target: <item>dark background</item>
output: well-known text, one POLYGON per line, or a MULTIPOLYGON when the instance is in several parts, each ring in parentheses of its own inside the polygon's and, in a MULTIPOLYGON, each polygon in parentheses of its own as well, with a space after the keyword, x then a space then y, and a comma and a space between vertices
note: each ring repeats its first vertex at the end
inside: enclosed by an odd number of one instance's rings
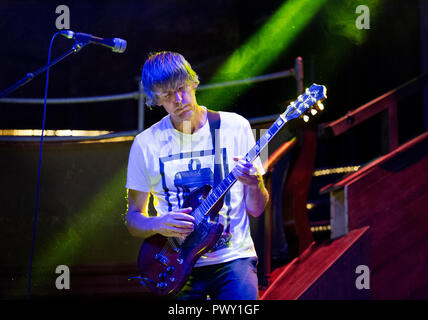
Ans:
MULTIPOLYGON (((179 51, 188 59, 199 75, 202 84, 206 84, 226 59, 263 25, 284 2, 270 0, 261 2, 216 0, 208 1, 179 1, 175 0, 147 1, 5 1, 0 4, 0 30, 2 37, 0 90, 4 90, 29 72, 35 71, 46 63, 50 39, 55 32, 56 6, 64 4, 70 8, 70 30, 84 32, 103 37, 121 37, 129 42, 125 53, 118 54, 100 46, 90 45, 51 68, 48 97, 75 97, 98 96, 131 92, 138 90, 138 79, 142 65, 150 52, 161 50, 179 51)), ((364 1, 336 1, 328 0, 295 39, 262 74, 293 68, 296 57, 303 57, 306 87, 314 82, 326 85, 328 89, 327 110, 315 121, 324 122, 333 120, 422 73, 422 40, 424 35, 421 19, 424 1, 368 1, 379 5, 371 11, 369 30, 355 30, 355 8, 364 1), (364 41, 359 42, 344 33, 347 28, 364 34, 364 41)), ((124 100, 115 102, 88 104, 47 105, 46 129, 75 129, 125 131, 137 129, 137 100, 124 100)), ((254 85, 239 94, 231 89, 230 93, 237 96, 230 105, 207 107, 237 112, 248 118, 276 114, 283 111, 284 105, 296 96, 295 79, 288 78, 254 85)), ((380 148, 379 123, 375 120, 362 125, 356 132, 332 142, 327 146, 319 145, 318 166, 363 163, 377 156, 380 148)), ((23 105, 0 103, 0 129, 41 129, 43 105, 23 105)), ((424 130, 424 115, 420 94, 399 105, 399 126, 400 142, 404 142, 424 130)), ((43 98, 45 79, 44 73, 13 93, 11 97, 43 98)), ((59 36, 54 42, 52 56, 57 57, 73 45, 73 41, 59 36)), ((145 126, 149 126, 166 114, 163 110, 146 111, 145 126)))
MULTIPOLYGON (((161 50, 178 51, 186 57, 199 75, 202 84, 206 84, 232 53, 240 47, 261 28, 284 2, 267 0, 262 2, 221 0, 199 1, 160 0, 156 1, 19 1, 5 0, 0 2, 0 92, 26 75, 46 64, 50 40, 55 31, 56 7, 63 4, 70 8, 70 29, 103 37, 119 37, 128 41, 128 47, 122 55, 100 46, 90 45, 51 68, 48 97, 53 98, 97 96, 135 92, 138 88, 138 79, 143 63, 150 52, 161 50)), ((348 112, 427 71, 427 1, 376 0, 358 1, 328 0, 295 39, 262 74, 291 69, 299 55, 303 58, 305 87, 314 82, 325 85, 328 89, 325 112, 311 123, 318 124, 335 120, 348 112), (355 8, 360 4, 370 5, 378 2, 377 9, 371 11, 369 30, 355 30, 355 8), (347 35, 346 30, 364 34, 361 42, 347 35)), ((47 143, 44 149, 40 204, 34 268, 44 265, 77 265, 134 262, 141 241, 129 236, 122 219, 126 209, 125 180, 129 141, 118 143, 69 144, 61 142, 47 143), (69 254, 67 238, 73 246, 69 254)), ((27 143, 17 141, 10 143, 0 143, 0 163, 2 182, 0 223, 5 240, 0 247, 9 270, 0 272, 1 287, 11 296, 25 296, 36 192, 38 153, 38 142, 27 143)), ((46 129, 72 129, 130 131, 137 129, 137 100, 126 100, 117 102, 90 104, 47 105, 46 129)), ((315 168, 364 164, 382 154, 382 127, 379 115, 337 137, 318 139, 315 168)), ((226 92, 236 97, 227 105, 206 107, 237 112, 250 119, 282 112, 288 101, 296 99, 295 79, 288 78, 253 85, 240 93, 236 88, 226 92)), ((403 143, 426 130, 428 113, 421 92, 398 102, 399 142, 403 143)), ((43 106, 0 103, 0 129, 41 129, 43 106)), ((312 222, 329 220, 329 195, 319 196, 320 188, 341 177, 337 175, 312 178, 308 202, 317 203, 317 208, 307 211, 312 222)), ((9 96, 25 98, 43 98, 46 78, 44 73, 9 96)), ((73 46, 73 41, 59 36, 54 43, 52 56, 57 57, 73 46)), ((159 108, 145 113, 145 128, 166 114, 159 108)), ((41 277, 33 276, 33 291, 43 292, 41 277)), ((130 275, 126 270, 120 283, 130 275)), ((44 281, 53 287, 54 280, 44 281)), ((49 277, 55 276, 49 268, 49 277)))

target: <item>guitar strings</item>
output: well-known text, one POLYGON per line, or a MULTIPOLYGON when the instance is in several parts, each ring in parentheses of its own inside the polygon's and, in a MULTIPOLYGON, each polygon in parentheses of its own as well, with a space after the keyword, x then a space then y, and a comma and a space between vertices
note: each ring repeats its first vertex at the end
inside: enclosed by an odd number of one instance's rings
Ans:
MULTIPOLYGON (((204 202, 202 202, 200 207, 206 211, 205 215, 197 209, 193 212, 193 215, 196 219, 196 224, 200 226, 200 222, 205 219, 206 215, 217 202, 215 199, 216 198, 212 199, 212 194, 206 198, 204 202)), ((181 239, 174 237, 168 237, 166 242, 162 248, 160 252, 163 256, 170 252, 170 250, 177 251, 182 243, 181 239)), ((235 181, 236 179, 236 168, 233 168, 231 172, 235 181)), ((218 196, 213 189, 214 196, 218 196)), ((204 228, 205 226, 203 223, 200 227, 204 228)))
MULTIPOLYGON (((207 212, 204 214, 200 212, 201 211, 197 209, 193 212, 193 216, 194 216, 196 221, 196 225, 203 228, 204 229, 206 229, 204 224, 203 223, 201 227, 201 222, 205 219, 206 215, 217 202, 218 201, 213 201, 212 205, 209 201, 205 201, 210 197, 206 197, 208 198, 201 204, 200 208, 205 209, 203 210, 207 212)), ((177 252, 180 246, 184 241, 183 239, 183 242, 180 238, 172 237, 168 237, 167 240, 162 248, 159 253, 163 255, 165 255, 173 250, 173 251, 177 252)))
MULTIPOLYGON (((168 236, 167 241, 162 248, 160 252, 160 254, 164 255, 168 253, 172 249, 173 251, 177 251, 182 243, 182 242, 179 238, 173 237, 169 237, 168 236)), ((195 217, 197 224, 199 224, 201 217, 199 210, 196 209, 193 213, 193 214, 195 217)))

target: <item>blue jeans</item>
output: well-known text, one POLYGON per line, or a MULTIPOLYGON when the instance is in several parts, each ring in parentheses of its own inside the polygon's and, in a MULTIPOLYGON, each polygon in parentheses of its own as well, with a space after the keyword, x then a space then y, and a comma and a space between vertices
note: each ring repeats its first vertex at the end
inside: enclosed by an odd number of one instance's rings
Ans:
POLYGON ((179 300, 206 300, 208 295, 211 300, 254 300, 258 299, 257 257, 243 258, 224 263, 193 268, 191 275, 185 285, 175 298, 179 300))

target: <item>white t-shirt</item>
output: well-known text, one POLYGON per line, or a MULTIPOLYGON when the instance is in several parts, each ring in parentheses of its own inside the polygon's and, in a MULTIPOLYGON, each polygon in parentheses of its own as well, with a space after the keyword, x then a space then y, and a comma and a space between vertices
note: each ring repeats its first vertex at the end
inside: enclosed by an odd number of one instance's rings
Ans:
MULTIPOLYGON (((185 197, 196 188, 205 184, 213 185, 214 159, 214 153, 208 119, 203 126, 192 134, 185 134, 175 129, 172 125, 169 114, 157 123, 136 136, 131 148, 129 158, 126 188, 144 192, 151 192, 154 198, 154 206, 158 215, 168 214, 168 212, 181 208, 185 197)), ((226 194, 223 206, 219 213, 219 221, 224 227, 222 238, 213 249, 200 258, 195 265, 197 267, 225 262, 240 258, 256 256, 254 245, 250 234, 249 219, 246 212, 244 197, 244 188, 242 183, 237 181, 226 194)), ((227 176, 236 164, 232 157, 245 155, 255 143, 255 139, 248 121, 238 114, 227 112, 219 112, 221 121, 219 137, 223 172, 223 178, 227 176)), ((258 157, 253 163, 259 170, 261 174, 265 173, 258 157)))

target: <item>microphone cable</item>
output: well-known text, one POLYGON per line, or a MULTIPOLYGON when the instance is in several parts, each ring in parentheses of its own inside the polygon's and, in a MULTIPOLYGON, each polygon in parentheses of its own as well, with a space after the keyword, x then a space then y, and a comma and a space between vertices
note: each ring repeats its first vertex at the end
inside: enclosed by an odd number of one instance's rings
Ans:
POLYGON ((33 231, 32 236, 30 256, 30 260, 28 274, 27 295, 27 299, 30 299, 31 291, 31 287, 32 267, 33 259, 35 244, 36 232, 38 213, 39 200, 40 186, 41 168, 42 158, 42 152, 44 132, 45 127, 46 115, 47 95, 49 79, 49 71, 50 67, 51 51, 53 42, 56 37, 61 32, 56 32, 53 36, 50 43, 48 55, 48 59, 46 73, 46 77, 44 98, 44 102, 42 124, 42 129, 41 133, 39 154, 38 173, 37 181, 36 198, 36 203, 33 224, 33 231))

